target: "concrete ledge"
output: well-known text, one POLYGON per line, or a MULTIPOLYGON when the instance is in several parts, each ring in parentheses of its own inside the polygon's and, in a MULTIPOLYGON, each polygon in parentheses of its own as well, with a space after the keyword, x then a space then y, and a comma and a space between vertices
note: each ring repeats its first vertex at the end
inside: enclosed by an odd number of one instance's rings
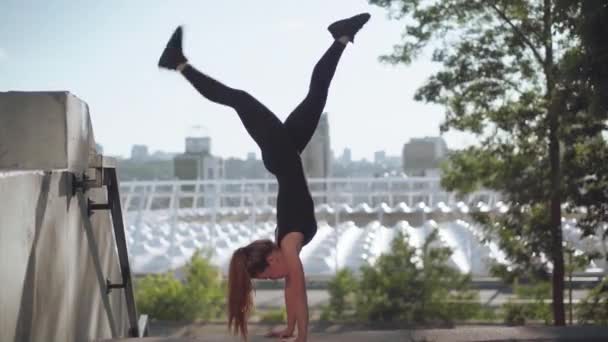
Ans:
POLYGON ((64 170, 76 172, 82 172, 87 168, 89 156, 95 151, 95 146, 91 122, 87 104, 68 92, 0 92, 0 170, 64 170))

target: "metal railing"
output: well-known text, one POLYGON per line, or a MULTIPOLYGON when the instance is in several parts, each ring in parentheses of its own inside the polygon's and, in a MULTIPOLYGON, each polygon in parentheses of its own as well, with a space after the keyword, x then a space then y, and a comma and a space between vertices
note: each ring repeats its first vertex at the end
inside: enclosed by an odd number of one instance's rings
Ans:
MULTIPOLYGON (((173 208, 244 208, 275 206, 278 187, 276 180, 270 179, 216 180, 204 180, 136 181, 122 182, 120 187, 125 210, 149 210, 173 208)), ((431 207, 441 202, 450 205, 458 202, 473 203, 481 201, 491 206, 501 199, 498 193, 487 190, 481 190, 462 197, 441 188, 439 177, 386 177, 384 178, 312 178, 307 181, 315 204, 347 204, 351 206, 366 203, 373 206, 384 203, 392 207, 402 202, 410 206, 422 202, 431 207)))

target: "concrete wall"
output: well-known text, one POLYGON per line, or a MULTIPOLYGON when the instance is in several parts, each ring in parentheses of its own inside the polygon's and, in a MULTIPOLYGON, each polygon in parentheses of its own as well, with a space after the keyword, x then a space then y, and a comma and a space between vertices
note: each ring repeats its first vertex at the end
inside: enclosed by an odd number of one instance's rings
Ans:
MULTIPOLYGON (((0 93, 0 283, 0 341, 82 341, 113 337, 111 326, 118 336, 126 336, 128 327, 123 290, 114 290, 106 297, 101 275, 115 283, 121 282, 120 272, 109 211, 98 211, 91 217, 92 229, 87 229, 79 204, 79 197, 72 194, 72 174, 82 174, 94 156, 94 140, 86 104, 74 96, 64 92, 42 93, 0 93), (104 300, 109 303, 110 311, 106 310, 104 300)), ((98 202, 105 202, 105 189, 93 189, 80 198, 88 197, 98 202)))

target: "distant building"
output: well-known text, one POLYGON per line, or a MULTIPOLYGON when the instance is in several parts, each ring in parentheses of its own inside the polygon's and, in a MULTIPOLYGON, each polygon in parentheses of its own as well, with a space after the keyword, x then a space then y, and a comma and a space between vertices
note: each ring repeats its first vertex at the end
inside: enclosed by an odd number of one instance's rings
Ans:
POLYGON ((302 153, 301 156, 305 173, 307 177, 316 178, 325 178, 330 176, 331 172, 331 164, 330 141, 329 126, 327 113, 323 113, 311 140, 302 153))
POLYGON ((352 154, 351 149, 347 148, 345 148, 341 157, 340 160, 341 163, 351 163, 352 161, 352 154))
POLYGON ((386 156, 385 159, 385 163, 388 167, 392 169, 397 170, 400 172, 402 171, 402 157, 398 155, 394 156, 386 156))
POLYGON ((181 154, 174 157, 174 173, 175 177, 181 180, 195 180, 199 178, 199 173, 201 161, 201 158, 193 155, 181 154))
POLYGON ((131 155, 130 159, 136 161, 142 161, 147 160, 149 156, 148 147, 145 145, 133 145, 131 151, 131 155))
POLYGON ((185 153, 174 156, 174 174, 178 179, 185 180, 206 179, 204 180, 224 178, 224 163, 222 159, 211 155, 211 139, 208 137, 186 137, 186 144, 185 153))
POLYGON ((152 160, 161 161, 168 161, 173 160, 174 157, 180 153, 167 152, 161 151, 156 151, 153 153, 148 157, 152 160))
POLYGON ((252 161, 256 160, 256 153, 254 152, 248 152, 247 155, 247 159, 248 161, 252 161))
POLYGON ((414 176, 425 176, 438 175, 440 163, 445 159, 448 151, 447 146, 443 138, 439 137, 425 137, 423 138, 414 138, 404 145, 402 156, 403 170, 407 175, 414 176))
POLYGON ((183 153, 174 157, 174 174, 178 179, 185 180, 189 180, 202 179, 207 180, 224 178, 224 164, 222 159, 211 155, 189 154, 183 153))
POLYGON ((254 154, 252 159, 250 155, 248 155, 247 159, 231 158, 224 159, 224 168, 225 172, 224 174, 226 179, 262 179, 271 177, 270 173, 265 169, 262 160, 255 158, 254 154))
POLYGON ((377 163, 384 163, 386 160, 386 152, 384 151, 378 151, 374 153, 374 162, 377 163))

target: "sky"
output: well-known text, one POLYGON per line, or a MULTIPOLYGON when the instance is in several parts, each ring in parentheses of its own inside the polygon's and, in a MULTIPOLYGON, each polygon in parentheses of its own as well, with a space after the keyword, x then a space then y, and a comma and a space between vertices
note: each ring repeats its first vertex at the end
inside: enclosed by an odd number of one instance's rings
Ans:
MULTIPOLYGON (((183 152, 186 135, 207 135, 211 137, 213 155, 244 158, 248 152, 260 153, 232 109, 205 100, 177 73, 158 69, 157 60, 174 28, 184 24, 184 53, 196 68, 232 87, 247 90, 283 120, 306 95, 313 66, 333 41, 326 27, 332 22, 362 12, 370 12, 372 17, 343 55, 332 83, 325 111, 329 117, 331 148, 338 157, 346 147, 350 148, 354 159, 372 159, 375 151, 385 150, 388 155, 400 155, 403 146, 410 138, 439 135, 439 126, 444 117, 444 107, 413 101, 414 93, 439 66, 430 63, 429 52, 410 65, 391 65, 378 62, 379 55, 388 54, 401 39, 404 23, 389 19, 385 9, 370 5, 364 0, 243 0, 223 1, 200 0, 182 1, 138 0, 69 1, 65 0, 1 0, 0 5, 0 91, 68 91, 88 103, 96 141, 104 147, 104 154, 128 157, 133 144, 148 144, 150 151, 183 152)), ((473 138, 461 133, 450 133, 443 135, 450 148, 460 148, 474 143, 473 138)))

